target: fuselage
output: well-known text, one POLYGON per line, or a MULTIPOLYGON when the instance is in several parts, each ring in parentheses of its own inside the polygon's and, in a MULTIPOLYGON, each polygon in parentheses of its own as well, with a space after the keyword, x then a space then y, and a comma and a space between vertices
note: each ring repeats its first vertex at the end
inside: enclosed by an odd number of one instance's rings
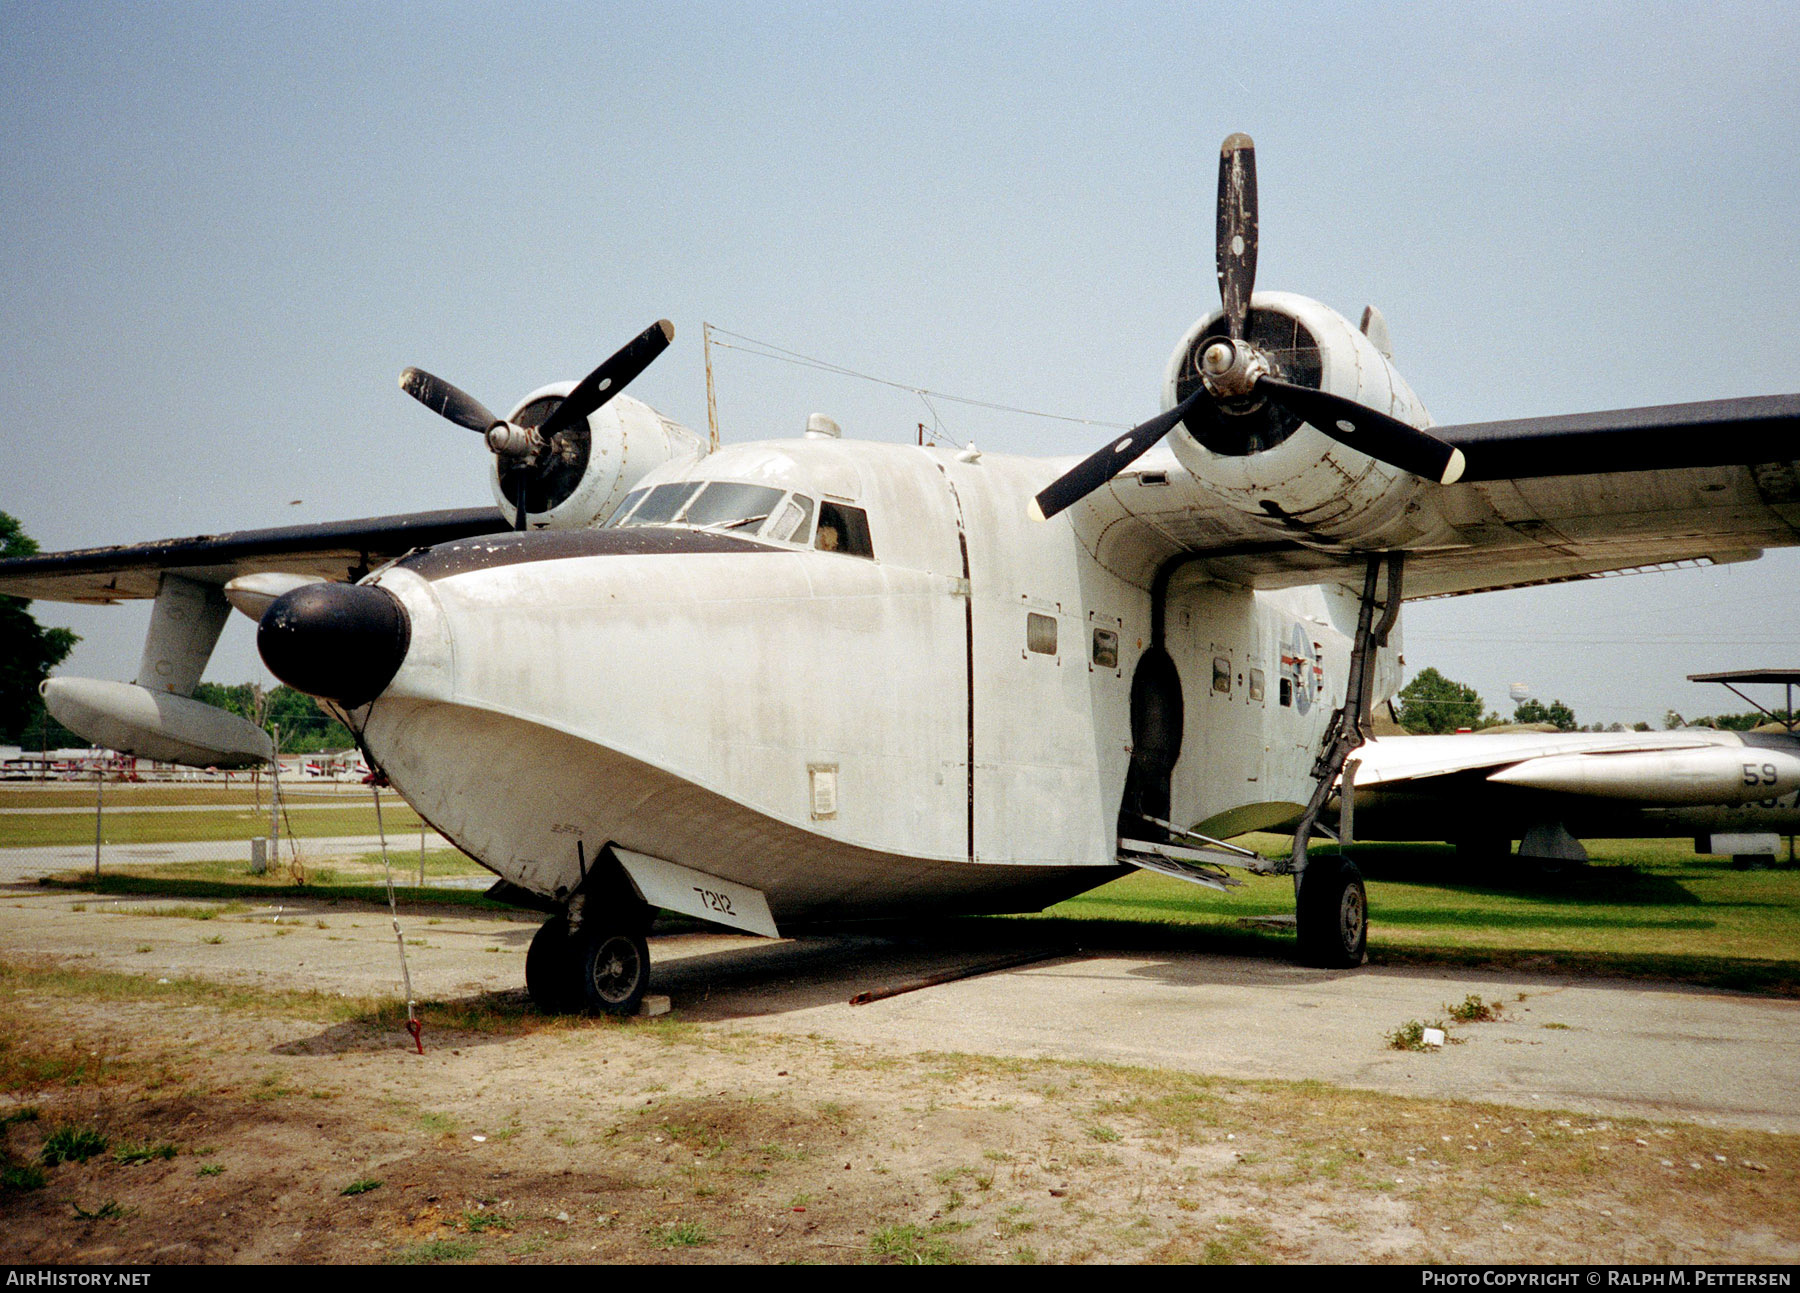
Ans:
MULTIPOLYGON (((553 898, 572 892, 608 844, 761 889, 778 921, 930 911, 1032 909, 1115 876, 1118 818, 1133 748, 1132 677, 1153 636, 1156 592, 1104 570, 1070 525, 1032 523, 1024 504, 1063 464, 993 455, 967 460, 937 449, 813 438, 727 448, 689 465, 653 471, 605 526, 462 541, 409 556, 371 578, 402 602, 412 627, 404 664, 360 717, 370 750, 400 790, 441 832, 506 879, 553 898)), ((1222 836, 1284 820, 1306 798, 1322 725, 1341 696, 1354 599, 1319 587, 1258 593, 1176 575, 1160 594, 1164 642, 1178 669, 1185 722, 1168 792, 1171 820, 1222 836)))

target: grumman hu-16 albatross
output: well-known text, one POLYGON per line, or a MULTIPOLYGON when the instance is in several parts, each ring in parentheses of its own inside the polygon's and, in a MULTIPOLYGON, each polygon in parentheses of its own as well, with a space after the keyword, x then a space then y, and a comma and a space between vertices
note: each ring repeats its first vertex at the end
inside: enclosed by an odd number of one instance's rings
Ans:
POLYGON ((258 645, 273 673, 343 712, 374 762, 430 824, 492 871, 554 909, 527 957, 527 986, 544 1005, 633 1010, 650 974, 644 932, 657 908, 767 935, 825 919, 1032 910, 1144 867, 1223 887, 1235 868, 1294 875, 1301 956, 1322 966, 1363 960, 1367 903, 1353 864, 1306 850, 1346 755, 1364 739, 1371 704, 1396 690, 1401 599, 1543 583, 1661 563, 1739 561, 1800 540, 1800 396, 1782 396, 1440 428, 1392 365, 1386 324, 1372 307, 1357 327, 1321 302, 1282 292, 1252 293, 1259 232, 1251 140, 1233 134, 1221 151, 1216 263, 1222 308, 1192 325, 1168 359, 1160 414, 1077 463, 846 440, 822 417, 800 439, 717 448, 618 391, 667 345, 673 328, 655 324, 579 384, 539 388, 502 419, 450 384, 409 369, 401 386, 447 419, 487 436, 500 512, 439 514, 27 558, 0 565, 0 590, 56 599, 158 598, 137 685, 54 679, 45 694, 62 720, 119 748, 263 751, 257 737, 187 699, 231 602, 259 616, 258 645), (1225 839, 1297 819, 1292 859, 1265 861, 1225 839))

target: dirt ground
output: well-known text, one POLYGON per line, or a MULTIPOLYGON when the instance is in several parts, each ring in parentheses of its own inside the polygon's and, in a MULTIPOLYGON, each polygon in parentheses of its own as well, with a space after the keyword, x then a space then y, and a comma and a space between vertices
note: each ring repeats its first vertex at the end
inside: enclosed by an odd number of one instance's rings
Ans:
MULTIPOLYGON (((395 939, 385 911, 351 905, 262 910, 229 904, 106 900, 22 885, 0 894, 0 1043, 8 1184, 0 1193, 0 1261, 329 1262, 1792 1262, 1800 1258, 1800 1113, 1788 1087, 1706 1103, 1650 1057, 1648 1090, 1628 1072, 1553 1078, 1602 1063, 1580 1048, 1631 993, 1601 984, 1589 1018, 1581 984, 1483 980, 1417 982, 1369 970, 1324 983, 1267 964, 1217 970, 1171 950, 1146 977, 1131 958, 1082 952, 853 1009, 850 993, 981 958, 938 933, 865 935, 775 945, 692 931, 652 938, 671 1015, 620 1022, 539 1018, 517 990, 532 923, 448 911, 404 916, 409 968, 428 1009, 422 1057, 401 1029, 395 939), (1385 1047, 1396 1014, 1462 988, 1503 1002, 1499 1020, 1453 1029, 1462 1044, 1418 1055, 1385 1047), (1262 1038, 1233 1022, 1232 1047, 1208 1050, 1175 1033, 1161 996, 1189 1002, 1193 1030, 1234 1018, 1215 992, 1234 973, 1246 1000, 1285 1001, 1262 1038), (1364 1019, 1314 1029, 1328 1072, 1297 1065, 1310 1007, 1334 992, 1362 993, 1364 1019), (1096 1041, 1055 1012, 1088 993, 1111 1003, 1113 1033, 1096 1041), (86 1161, 42 1165, 43 1153, 86 1129, 107 1143, 86 1161)), ((1793 1005, 1642 986, 1645 1036, 1677 1026, 1745 1057, 1754 1074, 1793 1070, 1793 1005)))

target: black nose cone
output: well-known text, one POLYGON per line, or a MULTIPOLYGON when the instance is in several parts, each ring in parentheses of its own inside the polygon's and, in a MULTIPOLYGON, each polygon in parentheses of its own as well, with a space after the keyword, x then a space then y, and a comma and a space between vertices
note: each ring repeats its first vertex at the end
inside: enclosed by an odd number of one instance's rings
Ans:
POLYGON ((301 691, 354 708, 375 699, 393 679, 405 657, 410 640, 410 621, 400 601, 380 586, 321 583, 302 586, 276 599, 260 619, 257 636, 259 653, 270 670, 285 683, 301 691))

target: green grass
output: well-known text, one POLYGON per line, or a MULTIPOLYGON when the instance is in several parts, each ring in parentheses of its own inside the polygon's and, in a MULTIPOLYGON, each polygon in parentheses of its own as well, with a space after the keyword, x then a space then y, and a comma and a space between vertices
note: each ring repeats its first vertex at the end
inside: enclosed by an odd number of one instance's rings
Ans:
POLYGON ((710 1242, 711 1237, 701 1223, 682 1221, 655 1226, 648 1232, 653 1241, 663 1248, 679 1248, 700 1246, 710 1242))
MULTIPOLYGON (((350 880, 339 867, 310 869, 303 883, 275 870, 260 876, 249 874, 245 862, 190 862, 131 868, 128 873, 107 873, 95 878, 90 872, 73 871, 42 879, 39 884, 53 888, 115 896, 154 896, 175 898, 244 900, 263 904, 284 899, 305 899, 387 905, 386 882, 379 869, 350 880)), ((409 905, 430 904, 489 911, 518 911, 512 906, 486 899, 480 889, 428 885, 422 888, 404 883, 408 871, 401 858, 395 866, 396 896, 409 905)), ((461 874, 488 875, 470 863, 461 874)))
MULTIPOLYGON (((1370 903, 1370 957, 1375 963, 1490 966, 1678 980, 1723 988, 1800 996, 1800 869, 1736 871, 1728 860, 1694 856, 1686 840, 1592 841, 1592 864, 1547 878, 1515 862, 1497 872, 1473 873, 1448 845, 1351 845, 1347 852, 1364 872, 1370 903)), ((1245 924, 1257 918, 1293 914, 1292 880, 1244 875, 1244 886, 1222 894, 1141 872, 1024 918, 982 919, 968 923, 998 928, 1019 920, 1047 934, 1046 926, 1089 949, 1176 945, 1189 950, 1285 959, 1292 955, 1293 934, 1245 924)), ((1277 837, 1261 836, 1249 842, 1279 852, 1277 837)))
POLYGON ((939 1236, 944 1227, 936 1226, 928 1228, 912 1224, 881 1226, 871 1234, 868 1245, 868 1257, 874 1261, 885 1264, 914 1265, 936 1265, 957 1264, 960 1259, 959 1254, 939 1236))
MULTIPOLYGON (((393 999, 344 997, 332 992, 272 989, 153 974, 131 974, 82 968, 23 965, 0 957, 0 1030, 24 1017, 11 1004, 21 997, 126 1002, 137 1001, 284 1016, 290 1018, 357 1025, 374 1033, 400 1032, 406 1023, 406 1005, 393 999)), ((541 1032, 607 1031, 629 1027, 649 1037, 658 1034, 641 1023, 609 1017, 543 1016, 519 992, 484 994, 447 1002, 428 1000, 416 1004, 427 1033, 459 1032, 486 1035, 512 1035, 541 1032)), ((118 1065, 107 1067, 81 1049, 56 1048, 47 1053, 17 1043, 0 1031, 0 1092, 27 1091, 55 1085, 75 1086, 99 1083, 118 1065)))
POLYGON ((110 1143, 109 1138, 95 1128, 65 1125, 56 1128, 47 1137, 40 1152, 40 1159, 46 1165, 52 1166, 64 1163, 79 1163, 105 1152, 110 1143))
MULTIPOLYGON (((247 807, 241 811, 148 812, 108 808, 102 811, 102 843, 122 844, 247 840, 268 834, 269 815, 247 807)), ((21 814, 0 812, 0 847, 47 846, 93 844, 95 823, 89 813, 21 814)), ((295 833, 299 839, 378 834, 377 816, 372 802, 357 806, 311 809, 293 814, 282 822, 282 834, 295 833)), ((398 800, 382 806, 382 822, 391 837, 419 833, 419 818, 398 800)))
POLYGON ((159 1160, 170 1160, 176 1157, 177 1149, 171 1142, 145 1143, 119 1146, 114 1152, 114 1160, 122 1164, 136 1165, 159 1160))
MULTIPOLYGON (((254 791, 247 777, 241 783, 223 784, 139 783, 106 783, 105 802, 107 809, 151 806, 162 807, 206 805, 228 805, 268 811, 268 788, 266 778, 260 791, 254 791)), ((59 808, 92 813, 96 800, 92 779, 83 781, 0 785, 0 813, 17 808, 59 808)), ((330 803, 373 806, 368 786, 330 788, 310 781, 295 789, 291 779, 283 782, 282 799, 289 804, 330 803)), ((384 794, 383 811, 395 800, 384 794)))
POLYGON ((372 1178, 362 1178, 351 1182, 340 1190, 340 1197, 352 1197, 373 1191, 381 1187, 383 1183, 381 1180, 372 1178))
POLYGON ((465 1261, 476 1256, 479 1251, 479 1245, 471 1241, 447 1240, 436 1240, 405 1248, 390 1258, 390 1263, 406 1265, 465 1261))
POLYGON ((48 1176, 41 1165, 26 1163, 16 1163, 8 1161, 0 1164, 0 1190, 8 1190, 21 1192, 43 1188, 47 1184, 48 1176))

